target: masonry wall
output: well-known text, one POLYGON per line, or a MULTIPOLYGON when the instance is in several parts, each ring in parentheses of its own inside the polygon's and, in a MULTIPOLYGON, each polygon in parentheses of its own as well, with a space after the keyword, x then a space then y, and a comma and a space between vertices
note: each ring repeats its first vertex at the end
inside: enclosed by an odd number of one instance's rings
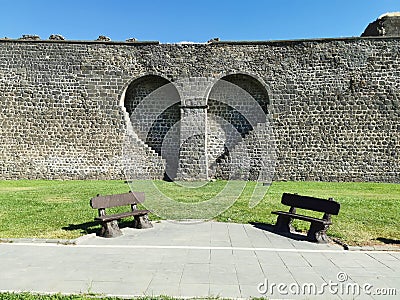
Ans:
MULTIPOLYGON (((147 142, 129 122, 129 104, 125 108, 124 95, 132 82, 145 75, 157 75, 172 83, 188 78, 220 78, 229 74, 250 74, 264 83, 268 94, 268 101, 264 101, 265 111, 271 120, 275 138, 277 161, 274 178, 278 180, 379 181, 400 182, 400 38, 352 38, 338 39, 248 43, 174 44, 91 42, 20 41, 0 40, 0 136, 2 148, 0 155, 0 179, 35 178, 92 179, 125 178, 165 178, 166 161, 159 153, 156 131, 147 142)), ((266 131, 262 127, 249 131, 238 144, 248 154, 243 161, 256 156, 258 147, 251 140, 266 131)), ((217 142, 208 153, 210 174, 216 177, 216 160, 222 147, 217 142)), ((166 113, 166 124, 172 128, 174 120, 179 118, 178 107, 166 113)), ((215 118, 206 119, 209 138, 217 123, 215 118)), ((218 106, 210 102, 207 110, 218 112, 218 106)), ((230 110, 225 107, 220 110, 222 118, 230 110)), ((240 165, 240 156, 233 159, 240 165)), ((271 139, 268 133, 264 138, 271 139)))

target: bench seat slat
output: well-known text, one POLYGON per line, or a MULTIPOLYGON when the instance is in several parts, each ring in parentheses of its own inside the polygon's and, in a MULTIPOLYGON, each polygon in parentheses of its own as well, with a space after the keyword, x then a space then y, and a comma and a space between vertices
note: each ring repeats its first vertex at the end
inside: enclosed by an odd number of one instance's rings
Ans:
POLYGON ((280 211, 273 211, 272 213, 274 214, 287 216, 290 217, 297 219, 301 219, 300 220, 312 222, 319 223, 326 225, 331 225, 332 223, 332 222, 327 220, 315 218, 313 217, 296 214, 288 212, 280 211))
POLYGON ((120 213, 118 214, 107 215, 96 217, 95 220, 106 222, 114 220, 116 220, 132 216, 142 216, 147 214, 151 212, 148 210, 135 210, 133 211, 120 213))

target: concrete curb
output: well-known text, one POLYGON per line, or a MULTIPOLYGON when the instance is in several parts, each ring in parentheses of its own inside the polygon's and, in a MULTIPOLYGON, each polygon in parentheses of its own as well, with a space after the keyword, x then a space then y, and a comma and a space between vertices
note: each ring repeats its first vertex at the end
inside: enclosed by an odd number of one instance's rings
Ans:
MULTIPOLYGON (((48 244, 71 245, 78 245, 84 243, 89 240, 94 239, 97 237, 95 233, 84 235, 75 239, 51 239, 29 238, 0 238, 0 243, 19 243, 30 244, 28 243, 37 244, 48 244)), ((340 240, 332 239, 332 242, 342 246, 344 250, 351 251, 383 251, 381 252, 390 251, 400 252, 400 246, 383 245, 365 246, 350 246, 340 240)))
POLYGON ((399 251, 400 253, 400 247, 396 246, 382 245, 376 245, 374 246, 348 246, 348 250, 351 251, 399 251))
POLYGON ((31 243, 44 244, 42 243, 55 244, 73 245, 77 244, 75 239, 70 240, 68 239, 51 239, 31 238, 6 238, 4 239, 0 239, 0 243, 31 243))

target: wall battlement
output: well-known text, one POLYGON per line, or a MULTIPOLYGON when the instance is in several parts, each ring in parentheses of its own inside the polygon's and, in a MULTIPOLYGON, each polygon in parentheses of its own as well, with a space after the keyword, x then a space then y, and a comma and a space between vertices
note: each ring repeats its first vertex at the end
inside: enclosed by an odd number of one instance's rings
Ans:
POLYGON ((0 94, 1 130, 0 179, 36 178, 85 179, 153 178, 175 179, 238 178, 251 180, 259 178, 263 158, 274 148, 275 180, 370 181, 400 182, 400 37, 376 37, 257 42, 215 42, 207 44, 163 44, 147 42, 7 40, 0 40, 0 94), (255 104, 266 119, 250 119, 255 104), (220 82, 226 82, 230 85, 221 89, 220 82), (231 95, 242 95, 230 102, 231 95))

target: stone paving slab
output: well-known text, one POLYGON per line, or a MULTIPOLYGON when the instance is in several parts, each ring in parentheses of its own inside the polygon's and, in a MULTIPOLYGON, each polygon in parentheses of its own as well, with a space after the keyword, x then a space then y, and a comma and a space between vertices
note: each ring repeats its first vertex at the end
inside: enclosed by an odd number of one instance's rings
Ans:
POLYGON ((400 296, 400 252, 388 251, 346 251, 337 244, 320 245, 278 235, 254 225, 209 222, 186 224, 163 221, 154 223, 154 228, 143 230, 125 228, 123 236, 108 240, 90 234, 71 243, 62 244, 24 240, 17 243, 0 243, 0 291, 30 291, 44 293, 91 293, 127 297, 149 295, 166 295, 178 297, 212 297, 244 298, 265 296, 275 299, 396 299, 400 296), (397 294, 381 296, 373 295, 383 291, 397 294), (346 289, 359 289, 350 293, 346 289), (365 284, 370 288, 363 291, 365 284))

